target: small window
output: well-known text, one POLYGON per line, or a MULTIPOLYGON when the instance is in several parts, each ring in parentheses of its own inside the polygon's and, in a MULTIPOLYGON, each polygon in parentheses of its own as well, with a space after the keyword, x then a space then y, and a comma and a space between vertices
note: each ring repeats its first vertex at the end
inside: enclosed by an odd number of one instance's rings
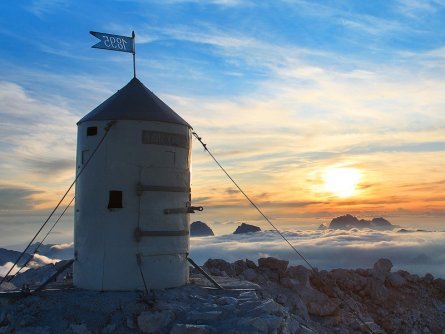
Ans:
POLYGON ((96 136, 97 134, 97 127, 87 127, 87 136, 96 136))
POLYGON ((122 191, 111 190, 113 191, 109 191, 109 200, 108 207, 109 209, 116 208, 121 208, 123 207, 122 202, 122 191))

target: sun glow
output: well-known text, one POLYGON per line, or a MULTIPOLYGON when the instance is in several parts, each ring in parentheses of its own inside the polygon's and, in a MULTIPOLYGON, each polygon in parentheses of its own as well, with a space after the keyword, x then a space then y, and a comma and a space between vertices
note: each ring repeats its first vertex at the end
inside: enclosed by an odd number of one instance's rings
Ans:
POLYGON ((357 193, 357 185, 360 180, 361 176, 361 172, 356 168, 352 168, 334 167, 326 170, 323 175, 324 185, 324 190, 333 194, 339 197, 348 197, 353 195, 357 193))

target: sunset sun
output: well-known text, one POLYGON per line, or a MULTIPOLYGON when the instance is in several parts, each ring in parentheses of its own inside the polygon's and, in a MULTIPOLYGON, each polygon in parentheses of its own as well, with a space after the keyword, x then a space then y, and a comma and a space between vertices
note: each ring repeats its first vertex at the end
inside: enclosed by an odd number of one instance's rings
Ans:
POLYGON ((334 167, 326 170, 323 175, 324 186, 324 190, 333 194, 339 197, 348 197, 356 194, 357 190, 357 185, 361 177, 361 173, 358 169, 354 168, 334 167))

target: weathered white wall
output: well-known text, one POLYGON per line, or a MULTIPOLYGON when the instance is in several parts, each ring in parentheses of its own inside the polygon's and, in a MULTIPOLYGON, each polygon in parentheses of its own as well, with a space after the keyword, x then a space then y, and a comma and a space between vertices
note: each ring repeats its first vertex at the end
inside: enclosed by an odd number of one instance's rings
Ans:
MULTIPOLYGON (((142 237, 138 243, 133 235, 138 225, 141 230, 168 231, 189 230, 189 214, 185 213, 165 215, 163 209, 184 208, 189 204, 189 192, 174 192, 146 191, 139 197, 137 193, 137 184, 160 186, 190 187, 190 165, 191 133, 188 127, 175 124, 145 121, 121 120, 114 124, 105 140, 78 180, 76 186, 75 224, 74 233, 75 248, 74 285, 80 288, 99 290, 125 290, 144 289, 142 278, 137 264, 136 253, 142 254, 142 267, 148 288, 163 288, 184 285, 188 280, 188 264, 186 258, 189 248, 189 235, 184 236, 142 237), (142 144, 142 134, 144 130, 181 134, 188 137, 189 149, 174 146, 142 144), (123 192, 123 209, 108 209, 109 190, 119 190, 123 192)), ((108 121, 89 121, 78 124, 77 171, 82 167, 82 152, 86 150, 91 154, 103 136, 108 121), (97 136, 86 136, 87 130, 89 126, 98 126, 97 136)))

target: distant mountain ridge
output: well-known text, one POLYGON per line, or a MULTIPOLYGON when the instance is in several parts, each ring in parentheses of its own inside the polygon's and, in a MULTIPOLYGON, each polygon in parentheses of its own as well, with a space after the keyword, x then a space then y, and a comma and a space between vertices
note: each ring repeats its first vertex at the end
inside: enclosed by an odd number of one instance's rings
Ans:
POLYGON ((357 228, 361 229, 365 228, 381 230, 391 230, 400 226, 394 225, 389 222, 389 221, 382 217, 373 218, 372 220, 359 219, 356 217, 349 214, 345 214, 347 215, 340 216, 333 219, 331 221, 328 228, 331 229, 348 229, 357 228))
MULTIPOLYGON (((0 248, 0 266, 2 266, 9 262, 10 262, 14 263, 19 257, 21 253, 21 252, 10 250, 4 248, 0 248)), ((24 254, 24 255, 21 260, 20 259, 19 265, 23 265, 26 261, 29 258, 30 254, 24 254)))

